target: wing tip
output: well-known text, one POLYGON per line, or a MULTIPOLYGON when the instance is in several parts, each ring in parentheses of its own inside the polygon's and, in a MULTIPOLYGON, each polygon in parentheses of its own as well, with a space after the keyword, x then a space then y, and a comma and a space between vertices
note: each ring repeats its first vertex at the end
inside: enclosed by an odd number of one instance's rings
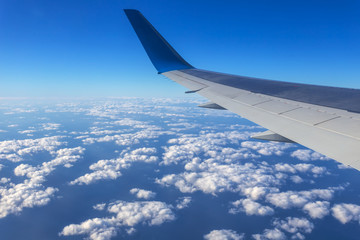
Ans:
POLYGON ((160 74, 166 72, 174 70, 193 69, 194 67, 184 60, 176 51, 161 35, 143 15, 139 10, 135 9, 123 9, 137 35, 139 39, 146 51, 149 57, 153 64, 160 74))
POLYGON ((136 12, 137 13, 141 13, 139 10, 135 9, 124 9, 122 10, 126 13, 136 12))

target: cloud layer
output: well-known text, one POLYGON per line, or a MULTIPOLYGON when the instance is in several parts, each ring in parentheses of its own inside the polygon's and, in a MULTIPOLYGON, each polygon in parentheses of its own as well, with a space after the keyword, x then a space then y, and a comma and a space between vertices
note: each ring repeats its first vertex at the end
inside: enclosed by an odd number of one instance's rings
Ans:
POLYGON ((133 228, 140 224, 151 226, 156 225, 160 225, 165 222, 174 220, 175 216, 170 206, 165 203, 156 201, 142 202, 130 202, 119 201, 108 204, 107 211, 111 215, 108 217, 89 219, 79 224, 71 224, 64 227, 60 234, 64 236, 83 235, 87 235, 89 239, 96 240, 107 240, 117 235, 118 231, 123 230, 129 233, 131 233, 136 230, 133 228))

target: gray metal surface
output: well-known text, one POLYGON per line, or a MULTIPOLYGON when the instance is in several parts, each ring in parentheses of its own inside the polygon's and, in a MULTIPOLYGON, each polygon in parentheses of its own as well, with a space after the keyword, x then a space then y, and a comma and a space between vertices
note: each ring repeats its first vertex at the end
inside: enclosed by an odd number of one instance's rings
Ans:
POLYGON ((285 82, 277 81, 226 74, 197 69, 188 69, 184 70, 181 70, 181 72, 216 83, 253 92, 286 99, 323 106, 345 110, 353 112, 360 113, 360 90, 356 89, 343 88, 323 86, 285 82))

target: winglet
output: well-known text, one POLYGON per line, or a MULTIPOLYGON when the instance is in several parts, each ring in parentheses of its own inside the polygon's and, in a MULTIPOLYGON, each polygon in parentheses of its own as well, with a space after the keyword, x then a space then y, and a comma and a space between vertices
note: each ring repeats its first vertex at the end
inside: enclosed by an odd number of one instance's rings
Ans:
POLYGON ((160 74, 162 73, 174 70, 189 69, 194 67, 185 61, 171 46, 159 33, 146 19, 138 10, 129 9, 125 9, 124 11, 142 44, 148 55, 153 64, 160 74))

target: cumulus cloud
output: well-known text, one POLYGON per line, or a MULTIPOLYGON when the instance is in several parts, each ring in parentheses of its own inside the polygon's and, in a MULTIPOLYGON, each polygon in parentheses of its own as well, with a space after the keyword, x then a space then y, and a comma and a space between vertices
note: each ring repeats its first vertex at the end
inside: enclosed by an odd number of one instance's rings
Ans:
POLYGON ((239 142, 250 137, 250 132, 226 131, 227 132, 210 133, 202 130, 198 136, 194 135, 184 135, 178 138, 169 140, 168 143, 173 145, 168 147, 164 147, 165 151, 163 155, 163 159, 162 164, 166 165, 175 164, 182 162, 186 163, 192 160, 195 156, 203 153, 207 156, 214 158, 220 157, 224 159, 229 159, 233 160, 246 159, 253 157, 258 157, 254 154, 253 154, 245 149, 240 149, 238 150, 230 148, 223 148, 228 144, 239 144, 239 142))
MULTIPOLYGON (((183 136, 179 138, 170 140, 169 144, 176 144, 169 147, 165 147, 165 152, 161 163, 167 165, 179 163, 184 164, 185 172, 178 174, 168 174, 155 181, 163 186, 174 186, 184 193, 190 193, 198 191, 215 195, 218 193, 226 191, 237 192, 250 198, 256 200, 271 192, 278 192, 278 186, 285 181, 288 176, 275 170, 272 166, 265 162, 258 162, 252 163, 248 161, 241 161, 257 158, 260 156, 252 153, 249 148, 232 148, 223 146, 231 144, 240 145, 241 141, 248 138, 249 134, 240 133, 235 131, 220 133, 207 133, 204 131, 197 136, 191 135, 183 136)), ((278 146, 287 146, 283 144, 278 146)), ((274 146, 274 144, 269 145, 274 146)))
MULTIPOLYGON (((241 164, 214 164, 210 161, 205 161, 200 164, 199 168, 203 171, 195 172, 186 172, 179 174, 169 174, 160 179, 157 179, 156 182, 162 185, 167 186, 173 185, 179 189, 182 193, 191 193, 197 191, 201 191, 205 193, 216 195, 218 193, 226 191, 245 193, 246 192, 252 192, 248 188, 259 187, 268 187, 271 185, 278 185, 282 181, 272 174, 271 168, 263 165, 257 166, 251 163, 241 164)), ((267 188, 267 191, 272 191, 273 188, 267 188)))
POLYGON ((308 220, 306 218, 288 217, 284 220, 275 220, 273 223, 274 226, 287 232, 294 234, 298 232, 305 233, 311 233, 314 227, 313 223, 312 223, 308 220))
POLYGON ((255 240, 284 240, 286 239, 286 235, 281 231, 279 229, 275 228, 276 229, 265 229, 263 233, 261 234, 256 234, 252 235, 255 240))
POLYGON ((97 204, 94 206, 92 207, 96 210, 101 211, 105 209, 106 205, 106 203, 100 203, 98 204, 97 204))
POLYGON ((53 123, 45 123, 41 124, 42 126, 42 130, 46 130, 50 131, 51 130, 55 130, 60 129, 58 128, 62 125, 61 124, 53 123))
POLYGON ((89 219, 79 224, 71 224, 64 227, 60 234, 63 236, 84 235, 88 235, 88 239, 97 240, 107 240, 117 235, 118 231, 122 229, 129 234, 135 231, 134 226, 141 224, 150 226, 163 224, 165 222, 174 220, 175 216, 170 206, 165 203, 156 201, 130 202, 119 201, 108 204, 107 211, 112 216, 106 217, 89 219))
POLYGON ((261 205, 261 204, 250 199, 243 199, 232 202, 232 206, 235 207, 229 210, 230 213, 235 214, 239 212, 245 212, 247 216, 248 215, 253 215, 262 216, 271 215, 275 212, 274 211, 271 207, 261 205))
POLYGON ((134 188, 130 190, 130 193, 136 196, 137 198, 142 199, 150 199, 155 197, 156 195, 156 193, 151 191, 137 188, 134 188))
POLYGON ((277 207, 285 209, 288 209, 296 207, 301 208, 305 206, 308 203, 314 200, 318 199, 329 200, 332 198, 335 191, 334 189, 311 189, 313 190, 303 191, 289 191, 277 193, 271 193, 266 196, 266 201, 267 201, 277 207))
POLYGON ((176 207, 178 209, 182 209, 188 207, 189 204, 191 203, 192 199, 191 197, 183 197, 179 198, 176 202, 177 202, 176 207))
POLYGON ((316 219, 320 219, 324 217, 329 214, 329 211, 330 203, 326 201, 317 201, 315 202, 307 203, 303 208, 304 212, 306 212, 311 218, 316 219))
POLYGON ((156 126, 150 126, 145 129, 138 131, 134 133, 126 133, 122 134, 108 135, 100 137, 89 137, 85 138, 82 140, 84 144, 92 144, 96 142, 115 142, 115 144, 122 146, 126 146, 138 144, 142 141, 140 140, 149 139, 155 139, 162 135, 167 134, 173 134, 172 132, 168 131, 161 131, 161 128, 160 128, 156 126))
POLYGON ((55 170, 55 167, 61 165, 77 161, 85 149, 79 147, 75 148, 68 148, 55 151, 56 158, 48 162, 44 162, 36 167, 26 164, 21 164, 14 169, 14 174, 17 176, 24 176, 28 178, 22 183, 16 184, 6 181, 6 184, 0 186, 0 218, 3 218, 10 214, 16 214, 21 212, 24 208, 28 208, 46 205, 51 199, 57 190, 56 188, 50 187, 46 187, 42 184, 46 181, 45 177, 55 170))
POLYGON ((342 204, 337 204, 331 209, 332 213, 333 216, 343 224, 345 224, 351 221, 358 221, 360 224, 360 206, 358 205, 353 204, 341 203, 342 204))
POLYGON ((297 184, 302 183, 304 180, 299 176, 295 175, 290 177, 291 181, 292 181, 297 184))
POLYGON ((251 149, 257 151, 259 154, 268 156, 273 155, 277 155, 279 156, 284 154, 284 150, 295 146, 293 144, 285 143, 267 142, 249 141, 245 141, 241 143, 241 145, 242 147, 251 149))
POLYGON ((59 136, 54 136, 52 137, 47 137, 36 139, 13 140, 1 141, 0 144, 0 159, 3 159, 14 162, 18 162, 23 161, 23 157, 30 154, 37 153, 43 151, 47 151, 51 154, 55 154, 55 149, 59 146, 63 144, 63 142, 58 141, 63 137, 59 136))
POLYGON ((220 230, 214 230, 209 233, 205 235, 204 234, 204 239, 209 240, 240 240, 244 239, 244 234, 239 234, 236 232, 232 230, 227 229, 224 229, 220 230))
POLYGON ((257 240, 265 240, 269 239, 276 240, 283 240, 287 239, 287 237, 284 232, 286 232, 290 234, 291 235, 291 239, 305 239, 305 236, 303 234, 307 233, 311 233, 314 227, 313 223, 306 219, 307 218, 288 217, 284 220, 275 219, 272 224, 274 227, 274 229, 265 229, 263 233, 261 234, 255 234, 254 233, 253 238, 257 240))
POLYGON ((89 167, 92 172, 79 177, 76 179, 70 182, 70 185, 76 185, 76 184, 80 185, 87 184, 85 185, 91 184, 100 180, 107 180, 112 179, 112 180, 116 179, 122 175, 120 170, 129 168, 133 162, 141 162, 150 163, 158 161, 158 157, 152 155, 156 153, 156 148, 146 148, 142 148, 136 149, 132 151, 125 150, 121 153, 119 158, 115 159, 105 160, 100 160, 89 167))
POLYGON ((33 129, 27 129, 29 130, 18 131, 18 133, 23 134, 28 134, 28 135, 37 131, 33 129))
POLYGON ((291 153, 291 156, 300 160, 305 161, 323 160, 328 160, 330 159, 321 154, 308 149, 298 149, 291 153))
POLYGON ((112 124, 116 125, 125 126, 130 126, 134 128, 145 128, 149 126, 150 125, 145 122, 136 120, 127 118, 123 118, 123 119, 112 122, 112 124))
POLYGON ((284 163, 286 164, 281 163, 277 163, 276 165, 275 163, 275 169, 278 171, 282 172, 286 172, 295 174, 296 173, 309 173, 316 177, 320 176, 326 173, 327 173, 327 171, 325 167, 322 167, 316 166, 312 164, 307 164, 303 163, 299 164, 290 164, 284 163))

